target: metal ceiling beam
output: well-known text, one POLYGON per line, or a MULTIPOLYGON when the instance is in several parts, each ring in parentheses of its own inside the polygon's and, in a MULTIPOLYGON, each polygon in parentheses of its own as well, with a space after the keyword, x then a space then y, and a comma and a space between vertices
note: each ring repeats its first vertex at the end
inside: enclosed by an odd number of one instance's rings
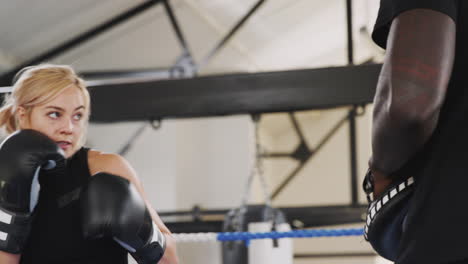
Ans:
POLYGON ((89 87, 92 95, 92 112, 91 121, 104 123, 130 121, 158 120, 168 118, 183 118, 243 114, 282 112, 331 108, 349 105, 363 105, 372 102, 381 65, 354 66, 258 73, 211 76, 172 80, 153 80, 134 82, 114 82, 107 84, 103 82, 89 87))
POLYGON ((91 71, 81 72, 79 74, 86 82, 91 84, 92 87, 93 83, 100 82, 107 83, 118 82, 124 80, 127 82, 134 80, 136 82, 141 79, 146 80, 152 80, 167 79, 171 78, 171 69, 167 68, 156 68, 152 69, 145 69, 123 70, 95 71, 91 71))
MULTIPOLYGON (((350 112, 348 117, 349 125, 349 144, 350 160, 351 194, 351 205, 357 205, 358 201, 358 185, 357 146, 357 128, 356 124, 357 108, 356 104, 350 112)), ((348 65, 354 65, 354 57, 353 24, 353 0, 346 0, 347 35, 348 53, 348 65)))
POLYGON ((353 36, 353 27, 352 18, 353 20, 352 13, 352 4, 353 4, 352 0, 346 0, 346 8, 347 28, 347 41, 348 49, 347 47, 348 53, 348 64, 352 65, 353 63, 354 65, 354 48, 353 43, 354 45, 353 36))
MULTIPOLYGON (((363 214, 364 216, 368 205, 349 206, 345 205, 337 205, 333 206, 315 206, 293 207, 287 207, 277 208, 285 214, 287 221, 294 228, 307 228, 333 225, 337 225, 357 223, 363 223, 363 214)), ((158 213, 171 231, 175 233, 219 232, 222 232, 224 216, 228 213, 229 209, 203 210, 195 206, 193 210, 182 211, 162 212, 158 213), (172 216, 183 220, 171 220, 172 216)))
POLYGON ((210 51, 201 61, 198 65, 198 69, 200 69, 204 67, 223 47, 238 31, 249 19, 266 1, 267 0, 258 0, 254 5, 234 26, 210 51))
POLYGON ((109 20, 63 43, 17 66, 0 76, 0 86, 5 86, 10 85, 14 76, 18 71, 27 66, 39 64, 51 59, 89 40, 130 19, 154 6, 163 0, 149 0, 120 14, 109 20))
POLYGON ((172 8, 169 2, 169 0, 163 0, 164 7, 168 16, 170 22, 178 40, 183 50, 183 53, 185 53, 189 56, 192 57, 187 41, 186 41, 172 8))
POLYGON ((355 258, 372 257, 374 258, 378 256, 375 252, 347 252, 345 253, 298 253, 294 254, 294 259, 315 259, 336 258, 346 258, 347 263, 348 262, 350 258, 355 258))

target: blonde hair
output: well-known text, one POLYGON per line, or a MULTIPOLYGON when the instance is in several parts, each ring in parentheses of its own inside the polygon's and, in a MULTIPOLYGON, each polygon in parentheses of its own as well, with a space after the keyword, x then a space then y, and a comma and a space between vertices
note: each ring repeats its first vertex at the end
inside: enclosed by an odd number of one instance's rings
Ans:
POLYGON ((11 95, 6 97, 3 105, 0 109, 0 127, 3 127, 6 133, 9 134, 19 129, 19 126, 16 114, 18 107, 23 107, 26 111, 28 117, 34 107, 40 105, 45 104, 51 101, 63 91, 68 88, 73 86, 79 89, 83 95, 87 112, 85 123, 87 123, 90 111, 90 96, 84 82, 75 72, 70 66, 62 65, 42 64, 40 65, 27 67, 18 72, 13 85, 11 95))

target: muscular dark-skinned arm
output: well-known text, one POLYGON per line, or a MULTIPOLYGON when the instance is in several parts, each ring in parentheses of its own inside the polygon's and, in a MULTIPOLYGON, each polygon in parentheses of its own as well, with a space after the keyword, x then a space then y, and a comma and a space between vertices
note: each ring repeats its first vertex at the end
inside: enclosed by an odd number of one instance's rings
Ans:
POLYGON ((454 61, 456 28, 455 22, 448 16, 442 13, 427 9, 414 9, 403 13, 393 20, 388 38, 386 55, 383 67, 380 75, 374 100, 372 139, 372 157, 369 164, 376 181, 376 189, 378 189, 378 180, 390 182, 391 175, 405 164, 430 138, 437 124, 440 110, 444 100, 454 61))

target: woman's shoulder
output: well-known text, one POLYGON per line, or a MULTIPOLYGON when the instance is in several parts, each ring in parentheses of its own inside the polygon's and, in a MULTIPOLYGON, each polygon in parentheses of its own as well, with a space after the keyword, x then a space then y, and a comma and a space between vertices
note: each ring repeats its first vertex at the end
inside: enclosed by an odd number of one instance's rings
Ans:
POLYGON ((96 174, 97 172, 104 171, 108 172, 114 168, 118 168, 123 166, 127 163, 125 159, 121 156, 117 154, 113 153, 98 151, 100 150, 90 149, 88 152, 88 164, 90 168, 91 174, 92 175, 96 174))
POLYGON ((106 152, 101 151, 93 149, 89 149, 88 152, 88 161, 92 163, 99 164, 107 163, 111 162, 115 162, 119 160, 124 158, 119 155, 114 153, 106 152))
POLYGON ((91 175, 94 175, 99 172, 105 172, 116 175, 126 178, 133 178, 135 173, 133 169, 127 160, 120 155, 114 153, 104 152, 98 150, 90 149, 88 152, 88 164, 90 171, 91 175))

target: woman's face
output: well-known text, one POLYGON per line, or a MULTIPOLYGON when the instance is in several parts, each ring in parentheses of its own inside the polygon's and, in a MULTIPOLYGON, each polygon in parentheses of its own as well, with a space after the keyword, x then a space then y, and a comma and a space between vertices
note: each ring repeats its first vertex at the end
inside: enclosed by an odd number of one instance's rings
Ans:
POLYGON ((64 151, 67 158, 72 156, 81 146, 80 142, 86 127, 87 118, 86 118, 88 109, 86 109, 82 92, 77 87, 69 87, 62 92, 51 101, 45 104, 34 107, 28 117, 24 108, 20 107, 18 110, 19 125, 21 129, 32 129, 40 132, 46 135, 58 144, 64 151))

